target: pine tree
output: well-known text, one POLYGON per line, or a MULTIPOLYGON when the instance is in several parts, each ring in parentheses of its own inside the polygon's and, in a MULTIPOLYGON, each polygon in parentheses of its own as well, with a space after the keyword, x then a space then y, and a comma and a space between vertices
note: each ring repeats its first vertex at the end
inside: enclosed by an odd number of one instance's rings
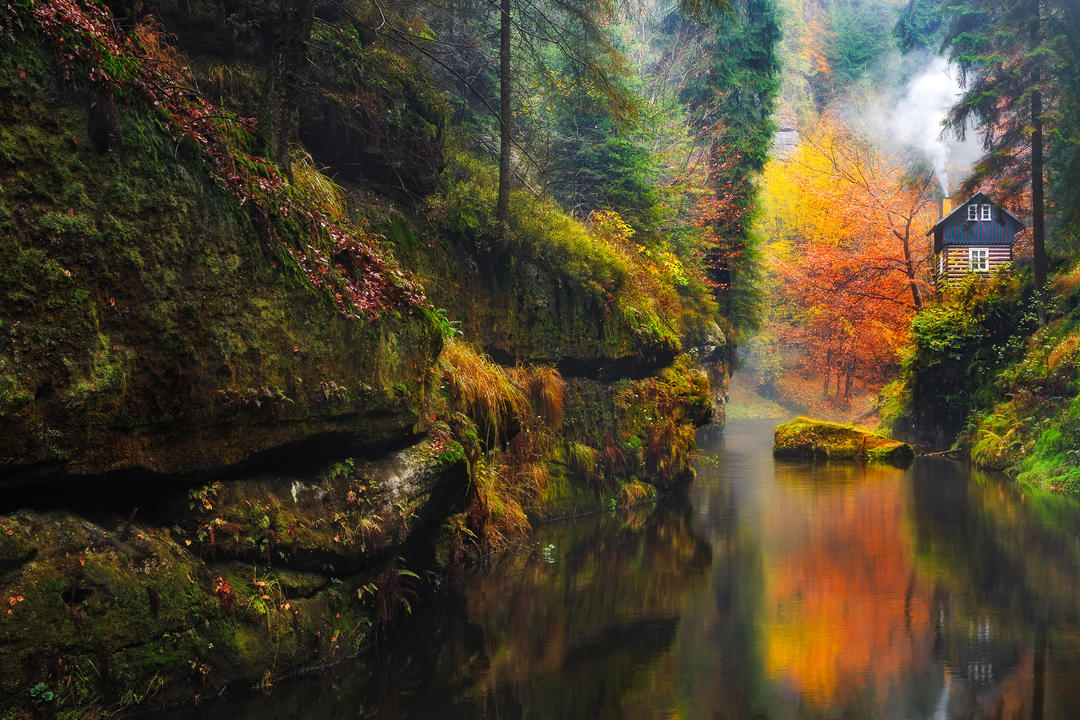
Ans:
POLYGON ((907 52, 920 50, 933 53, 939 50, 947 29, 947 15, 942 12, 941 0, 909 0, 909 4, 903 11, 894 28, 894 35, 901 50, 907 52))
POLYGON ((775 128, 772 111, 779 84, 780 63, 776 50, 780 37, 779 21, 774 0, 740 0, 729 14, 716 13, 702 29, 705 61, 700 71, 683 90, 682 99, 693 111, 693 121, 701 141, 708 143, 710 179, 716 197, 736 206, 735 211, 719 213, 713 222, 712 232, 717 241, 707 257, 713 278, 720 288, 722 305, 728 318, 745 329, 755 325, 760 292, 754 275, 757 266, 755 245, 751 230, 756 193, 755 181, 767 162, 775 128))
POLYGON ((1031 203, 1034 277, 1038 291, 1040 319, 1045 320, 1045 287, 1048 270, 1045 225, 1045 148, 1048 130, 1053 130, 1060 105, 1063 64, 1059 29, 1064 8, 1056 3, 1037 0, 964 0, 956 9, 956 19, 946 38, 951 57, 961 68, 964 93, 947 117, 947 126, 961 139, 973 124, 981 134, 986 152, 965 187, 967 191, 990 179, 995 179, 1009 192, 1020 195, 1025 185, 1030 189, 1031 203))
POLYGON ((512 180, 512 151, 515 144, 512 105, 516 78, 511 62, 514 52, 512 45, 515 29, 522 47, 517 54, 530 56, 543 66, 544 49, 553 49, 581 66, 611 103, 615 113, 633 113, 633 102, 628 102, 628 95, 611 79, 618 76, 622 63, 621 55, 612 47, 603 27, 616 8, 612 0, 545 0, 517 3, 512 0, 499 0, 499 84, 500 88, 499 119, 500 132, 499 175, 496 209, 496 220, 504 236, 509 228, 509 197, 512 180))

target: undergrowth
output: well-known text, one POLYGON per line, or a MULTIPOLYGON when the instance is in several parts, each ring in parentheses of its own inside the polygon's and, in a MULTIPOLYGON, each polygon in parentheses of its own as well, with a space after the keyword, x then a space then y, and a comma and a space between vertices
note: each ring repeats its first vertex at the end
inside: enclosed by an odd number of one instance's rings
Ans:
POLYGON ((530 528, 524 507, 543 492, 550 480, 546 458, 562 420, 564 382, 556 369, 543 366, 503 368, 464 341, 451 337, 447 341, 438 363, 442 392, 434 396, 429 412, 435 419, 436 432, 445 433, 459 449, 467 465, 470 483, 464 510, 457 522, 464 533, 488 548, 498 549, 526 536, 530 528))

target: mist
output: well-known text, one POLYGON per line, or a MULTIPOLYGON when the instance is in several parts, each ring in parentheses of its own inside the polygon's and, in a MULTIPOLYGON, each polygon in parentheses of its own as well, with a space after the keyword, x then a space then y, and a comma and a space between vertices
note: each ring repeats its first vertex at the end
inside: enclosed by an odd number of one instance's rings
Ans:
POLYGON ((975 132, 968 132, 964 141, 957 140, 951 133, 943 133, 943 123, 950 108, 956 102, 962 91, 955 69, 944 57, 928 57, 924 71, 915 75, 907 84, 888 117, 888 125, 895 142, 903 147, 920 155, 932 166, 942 191, 947 197, 950 193, 952 181, 967 175, 975 161, 984 153, 975 132))

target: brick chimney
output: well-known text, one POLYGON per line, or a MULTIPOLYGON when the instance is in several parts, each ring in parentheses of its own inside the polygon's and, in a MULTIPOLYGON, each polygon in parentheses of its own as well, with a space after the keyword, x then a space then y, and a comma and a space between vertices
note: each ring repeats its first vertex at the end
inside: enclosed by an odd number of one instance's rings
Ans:
POLYGON ((945 217, 952 211, 953 207, 953 199, 947 196, 943 196, 941 200, 941 218, 945 217))

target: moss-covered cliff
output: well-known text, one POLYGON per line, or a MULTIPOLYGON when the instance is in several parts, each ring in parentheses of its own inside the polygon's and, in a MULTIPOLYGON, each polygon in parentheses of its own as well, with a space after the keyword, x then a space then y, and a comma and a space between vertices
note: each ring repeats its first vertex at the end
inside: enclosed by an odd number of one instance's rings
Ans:
POLYGON ((679 278, 677 267, 648 270, 620 223, 600 217, 588 226, 545 201, 516 193, 509 234, 494 231, 492 169, 451 140, 439 94, 414 60, 375 46, 359 27, 326 6, 311 50, 331 72, 305 81, 293 146, 282 156, 245 115, 261 114, 268 54, 282 41, 269 26, 280 4, 228 9, 215 3, 104 5, 17 2, 0 10, 0 423, 0 596, 10 599, 0 622, 0 715, 91 716, 147 701, 186 700, 262 683, 354 653, 422 591, 419 568, 451 569, 475 551, 521 540, 531 521, 654 497, 691 477, 694 428, 709 421, 726 380, 729 351, 707 289, 679 278))
POLYGON ((58 474, 87 475, 136 470, 167 474, 215 471, 283 446, 330 442, 352 450, 384 448, 409 436, 417 422, 423 379, 442 344, 440 333, 424 311, 388 313, 362 324, 346 316, 281 254, 269 252, 240 205, 212 184, 198 157, 171 142, 152 120, 132 110, 122 110, 113 151, 100 153, 88 139, 89 97, 58 86, 43 48, 32 37, 20 36, 0 57, 0 185, 3 189, 0 250, 3 353, 0 358, 0 482, 8 486, 58 474))

